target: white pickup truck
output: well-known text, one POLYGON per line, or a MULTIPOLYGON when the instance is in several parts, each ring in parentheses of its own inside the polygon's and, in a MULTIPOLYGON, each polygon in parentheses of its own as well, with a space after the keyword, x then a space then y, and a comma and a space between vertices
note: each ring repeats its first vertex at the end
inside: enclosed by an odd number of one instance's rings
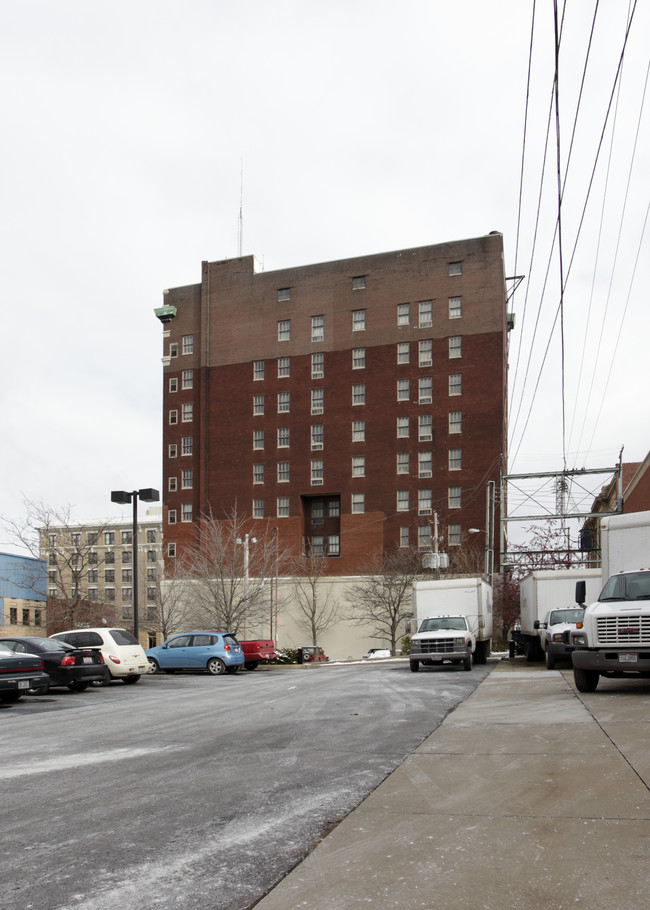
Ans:
POLYGON ((468 624, 466 617, 460 615, 450 616, 429 617, 423 620, 417 633, 411 637, 409 659, 411 672, 418 672, 421 663, 426 666, 448 662, 456 664, 462 663, 465 670, 472 671, 472 655, 476 647, 476 639, 468 624))
POLYGON ((578 623, 583 622, 584 610, 581 606, 550 610, 546 615, 543 621, 535 621, 534 625, 539 632, 540 642, 545 655, 547 669, 552 670, 558 660, 566 660, 571 662, 571 654, 574 649, 569 643, 569 637, 565 634, 576 628, 578 623))

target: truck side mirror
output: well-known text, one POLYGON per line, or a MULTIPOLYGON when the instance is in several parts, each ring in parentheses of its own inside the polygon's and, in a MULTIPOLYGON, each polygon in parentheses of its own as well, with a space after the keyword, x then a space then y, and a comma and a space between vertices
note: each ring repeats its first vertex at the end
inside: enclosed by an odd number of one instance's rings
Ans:
POLYGON ((535 630, 537 630, 540 628, 540 624, 539 620, 535 620, 533 624, 535 630))
POLYGON ((579 605, 583 605, 585 603, 586 595, 586 582, 583 580, 576 582, 576 586, 575 597, 576 601, 579 605))

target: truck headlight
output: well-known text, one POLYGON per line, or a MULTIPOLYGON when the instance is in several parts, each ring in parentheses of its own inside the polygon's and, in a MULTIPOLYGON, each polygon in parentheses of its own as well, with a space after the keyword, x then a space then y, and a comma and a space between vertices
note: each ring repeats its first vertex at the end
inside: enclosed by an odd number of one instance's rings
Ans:
POLYGON ((555 642, 562 642, 563 640, 563 633, 553 633, 552 637, 552 641, 555 642))
POLYGON ((465 637, 459 637, 455 638, 454 643, 457 646, 461 646, 465 645, 465 637))
POLYGON ((574 646, 579 647, 587 645, 587 636, 583 633, 577 633, 572 636, 571 642, 574 646))

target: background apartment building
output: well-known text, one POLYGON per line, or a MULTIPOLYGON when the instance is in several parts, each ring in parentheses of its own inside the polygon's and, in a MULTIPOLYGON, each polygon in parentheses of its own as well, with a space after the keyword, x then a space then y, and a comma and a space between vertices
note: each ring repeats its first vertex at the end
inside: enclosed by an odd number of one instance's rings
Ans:
POLYGON ((506 376, 507 326, 502 235, 494 233, 473 239, 270 272, 256 272, 253 256, 202 264, 202 283, 165 291, 165 301, 175 317, 164 326, 163 483, 165 554, 171 560, 192 540, 196 518, 208 512, 225 519, 234 507, 251 516, 251 529, 273 526, 283 549, 330 556, 330 575, 354 575, 366 571, 371 558, 398 547, 430 548, 434 511, 437 515, 444 550, 462 546, 470 527, 485 529, 485 482, 498 481, 506 453, 506 376))

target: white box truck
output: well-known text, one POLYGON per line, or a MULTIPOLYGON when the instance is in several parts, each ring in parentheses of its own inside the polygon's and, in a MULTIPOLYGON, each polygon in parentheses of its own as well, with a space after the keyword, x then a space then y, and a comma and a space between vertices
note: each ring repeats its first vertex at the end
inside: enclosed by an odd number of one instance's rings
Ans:
MULTIPOLYGON (((576 610, 576 583, 581 580, 585 581, 587 590, 592 598, 596 598, 602 586, 602 575, 600 569, 549 569, 533 571, 520 581, 520 629, 512 631, 512 640, 520 646, 529 661, 546 659, 552 670, 555 659, 565 656, 570 660, 570 644, 555 643, 555 649, 548 650, 548 626, 565 623, 563 631, 572 623, 579 620, 561 620, 557 617, 559 623, 553 623, 552 611, 576 610)), ((560 630, 551 630, 551 635, 561 634, 560 630)))
POLYGON ((492 587, 480 577, 467 577, 415 582, 413 588, 413 609, 418 631, 411 636, 409 659, 411 672, 417 672, 421 665, 428 666, 448 662, 464 665, 465 670, 472 670, 472 659, 477 663, 484 663, 489 655, 492 635, 492 587))
POLYGON ((597 600, 590 603, 582 586, 578 586, 576 598, 586 604, 582 625, 570 633, 569 638, 573 647, 572 660, 575 684, 580 692, 595 692, 600 676, 623 677, 627 676, 650 677, 650 511, 605 516, 600 522, 602 574, 606 582, 597 600))

